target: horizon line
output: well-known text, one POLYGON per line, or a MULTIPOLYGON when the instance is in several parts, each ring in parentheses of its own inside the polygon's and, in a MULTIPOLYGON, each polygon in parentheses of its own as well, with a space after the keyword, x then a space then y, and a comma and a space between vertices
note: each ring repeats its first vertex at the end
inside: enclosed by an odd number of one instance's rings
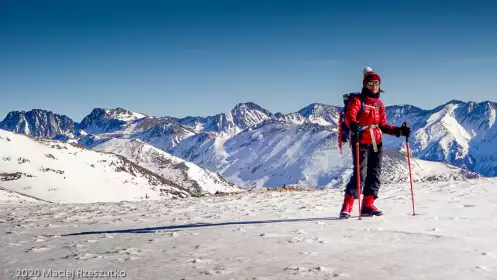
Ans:
MULTIPOLYGON (((136 113, 143 115, 146 117, 170 117, 178 119, 182 119, 191 117, 193 118, 197 117, 204 118, 210 117, 231 112, 231 110, 228 112, 224 112, 212 115, 203 116, 193 115, 182 117, 166 116, 168 115, 159 116, 151 115, 118 106, 114 108, 93 107, 87 115, 82 118, 82 120, 90 114, 95 110, 99 109, 104 110, 116 110, 120 109, 125 110, 129 112, 136 113)), ((397 104, 385 106, 385 108, 392 107, 401 106, 411 106, 419 109, 425 111, 431 111, 441 106, 444 106, 451 103, 474 103, 478 104, 485 103, 490 103, 497 104, 495 101, 487 100, 479 102, 473 101, 464 101, 456 99, 453 99, 447 102, 436 106, 430 109, 424 109, 420 107, 414 105, 408 104, 397 104)), ((314 102, 307 105, 296 111, 292 112, 285 113, 277 112, 274 113, 260 105, 254 102, 250 101, 240 102, 234 105, 232 110, 239 105, 248 104, 252 103, 272 113, 273 115, 278 114, 287 114, 296 113, 301 110, 305 108, 315 104, 319 104, 337 107, 337 108, 341 108, 344 106, 338 105, 318 102, 314 102)), ((57 113, 52 110, 50 110, 39 108, 33 108, 29 110, 12 110, 8 112, 2 121, 11 113, 26 113, 34 111, 43 111, 57 115, 62 117, 66 117, 74 121, 74 119, 68 115, 62 114, 57 113)))

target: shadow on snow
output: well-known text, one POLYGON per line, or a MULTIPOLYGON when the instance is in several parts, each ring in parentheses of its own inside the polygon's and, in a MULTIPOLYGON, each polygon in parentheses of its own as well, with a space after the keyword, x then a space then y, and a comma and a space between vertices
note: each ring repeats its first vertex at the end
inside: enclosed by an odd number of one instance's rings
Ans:
POLYGON ((182 229, 209 227, 223 226, 230 225, 244 225, 257 224, 278 223, 301 222, 339 220, 341 218, 333 217, 326 217, 322 218, 313 218, 291 219, 268 220, 254 221, 240 221, 232 222, 210 223, 201 223, 178 225, 155 227, 144 228, 126 229, 119 230, 99 231, 95 231, 81 232, 61 235, 64 236, 87 235, 96 234, 102 234, 125 233, 152 233, 161 230, 172 230, 176 231, 182 229))

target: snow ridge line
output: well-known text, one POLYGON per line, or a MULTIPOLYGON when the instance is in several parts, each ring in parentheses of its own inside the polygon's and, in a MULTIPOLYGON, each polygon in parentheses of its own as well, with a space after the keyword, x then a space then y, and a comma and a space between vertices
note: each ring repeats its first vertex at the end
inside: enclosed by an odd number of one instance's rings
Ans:
POLYGON ((53 202, 46 200, 41 199, 33 196, 16 191, 11 190, 0 186, 0 190, 7 191, 5 192, 15 193, 25 197, 27 197, 40 201, 48 203, 53 203, 53 202))

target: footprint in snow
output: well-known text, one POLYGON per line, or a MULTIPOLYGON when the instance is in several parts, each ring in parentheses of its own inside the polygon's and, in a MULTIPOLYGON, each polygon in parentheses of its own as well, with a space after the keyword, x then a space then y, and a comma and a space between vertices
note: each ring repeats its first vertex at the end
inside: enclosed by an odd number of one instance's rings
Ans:
MULTIPOLYGON (((293 267, 288 267, 284 268, 284 271, 293 272, 294 275, 301 274, 316 274, 320 273, 329 274, 333 273, 336 270, 333 268, 323 266, 319 266, 311 268, 308 268, 300 266, 291 266, 293 267)), ((338 273, 334 273, 333 275, 337 274, 338 273)))
POLYGON ((341 277, 346 278, 350 277, 350 275, 346 273, 333 273, 332 277, 336 278, 337 277, 341 277))
POLYGON ((311 243, 316 243, 323 244, 329 242, 326 240, 322 239, 318 237, 317 237, 310 239, 311 241, 311 243))
POLYGON ((259 235, 261 236, 259 237, 284 237, 283 235, 275 233, 263 233, 259 235))
POLYGON ((212 262, 212 260, 208 259, 202 259, 198 258, 193 260, 192 259, 191 263, 198 264, 207 264, 212 262))
POLYGON ((476 266, 476 269, 478 269, 486 271, 491 271, 491 269, 489 267, 485 266, 476 266))
POLYGON ((363 230, 368 231, 383 231, 383 228, 379 227, 380 228, 366 228, 363 230))
POLYGON ((289 243, 299 243, 304 241, 304 239, 295 237, 293 238, 292 239, 287 241, 289 243))
POLYGON ((165 234, 171 237, 176 237, 180 236, 180 234, 176 232, 168 232, 165 234))
POLYGON ((114 262, 121 263, 125 263, 131 259, 127 258, 117 258, 119 259, 115 259, 114 262))
POLYGON ((205 271, 199 272, 199 274, 208 275, 219 275, 224 274, 222 270, 207 270, 205 271))
POLYGON ((60 258, 62 259, 68 259, 77 258, 78 256, 78 254, 74 253, 72 253, 63 257, 60 258))
POLYGON ((298 266, 291 266, 293 267, 288 267, 284 268, 284 271, 290 271, 295 273, 293 274, 296 274, 300 272, 304 272, 308 271, 308 269, 304 267, 298 266))
POLYGON ((322 266, 317 266, 319 267, 312 268, 308 271, 313 272, 330 272, 335 270, 334 268, 330 268, 322 266))
POLYGON ((305 255, 312 256, 316 256, 320 253, 316 252, 300 252, 299 255, 305 255))
POLYGON ((103 256, 94 254, 86 253, 85 254, 76 256, 75 258, 81 260, 86 260, 99 258, 103 258, 103 256))
POLYGON ((137 248, 125 248, 127 249, 122 249, 118 252, 121 253, 123 253, 127 255, 141 255, 145 252, 141 249, 137 248))
POLYGON ((113 235, 109 234, 103 234, 103 235, 98 238, 116 239, 115 238, 113 235))
POLYGON ((103 254, 111 256, 117 254, 134 255, 141 255, 143 252, 143 250, 136 248, 116 248, 115 250, 111 251, 107 251, 103 254))
POLYGON ((39 253, 37 252, 42 252, 50 250, 51 249, 47 246, 43 246, 41 247, 34 247, 26 250, 25 252, 34 252, 39 253))

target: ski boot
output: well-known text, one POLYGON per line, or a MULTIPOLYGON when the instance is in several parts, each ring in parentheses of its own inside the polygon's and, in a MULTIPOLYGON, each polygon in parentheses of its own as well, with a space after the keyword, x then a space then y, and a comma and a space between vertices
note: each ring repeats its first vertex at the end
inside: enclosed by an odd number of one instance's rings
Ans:
POLYGON ((381 211, 373 205, 375 199, 374 196, 364 196, 362 205, 361 210, 361 215, 364 216, 379 216, 383 215, 383 212, 381 211))
POLYGON ((351 196, 347 194, 345 194, 344 200, 340 214, 340 218, 347 219, 349 219, 350 218, 353 207, 354 201, 355 201, 354 197, 351 196))

